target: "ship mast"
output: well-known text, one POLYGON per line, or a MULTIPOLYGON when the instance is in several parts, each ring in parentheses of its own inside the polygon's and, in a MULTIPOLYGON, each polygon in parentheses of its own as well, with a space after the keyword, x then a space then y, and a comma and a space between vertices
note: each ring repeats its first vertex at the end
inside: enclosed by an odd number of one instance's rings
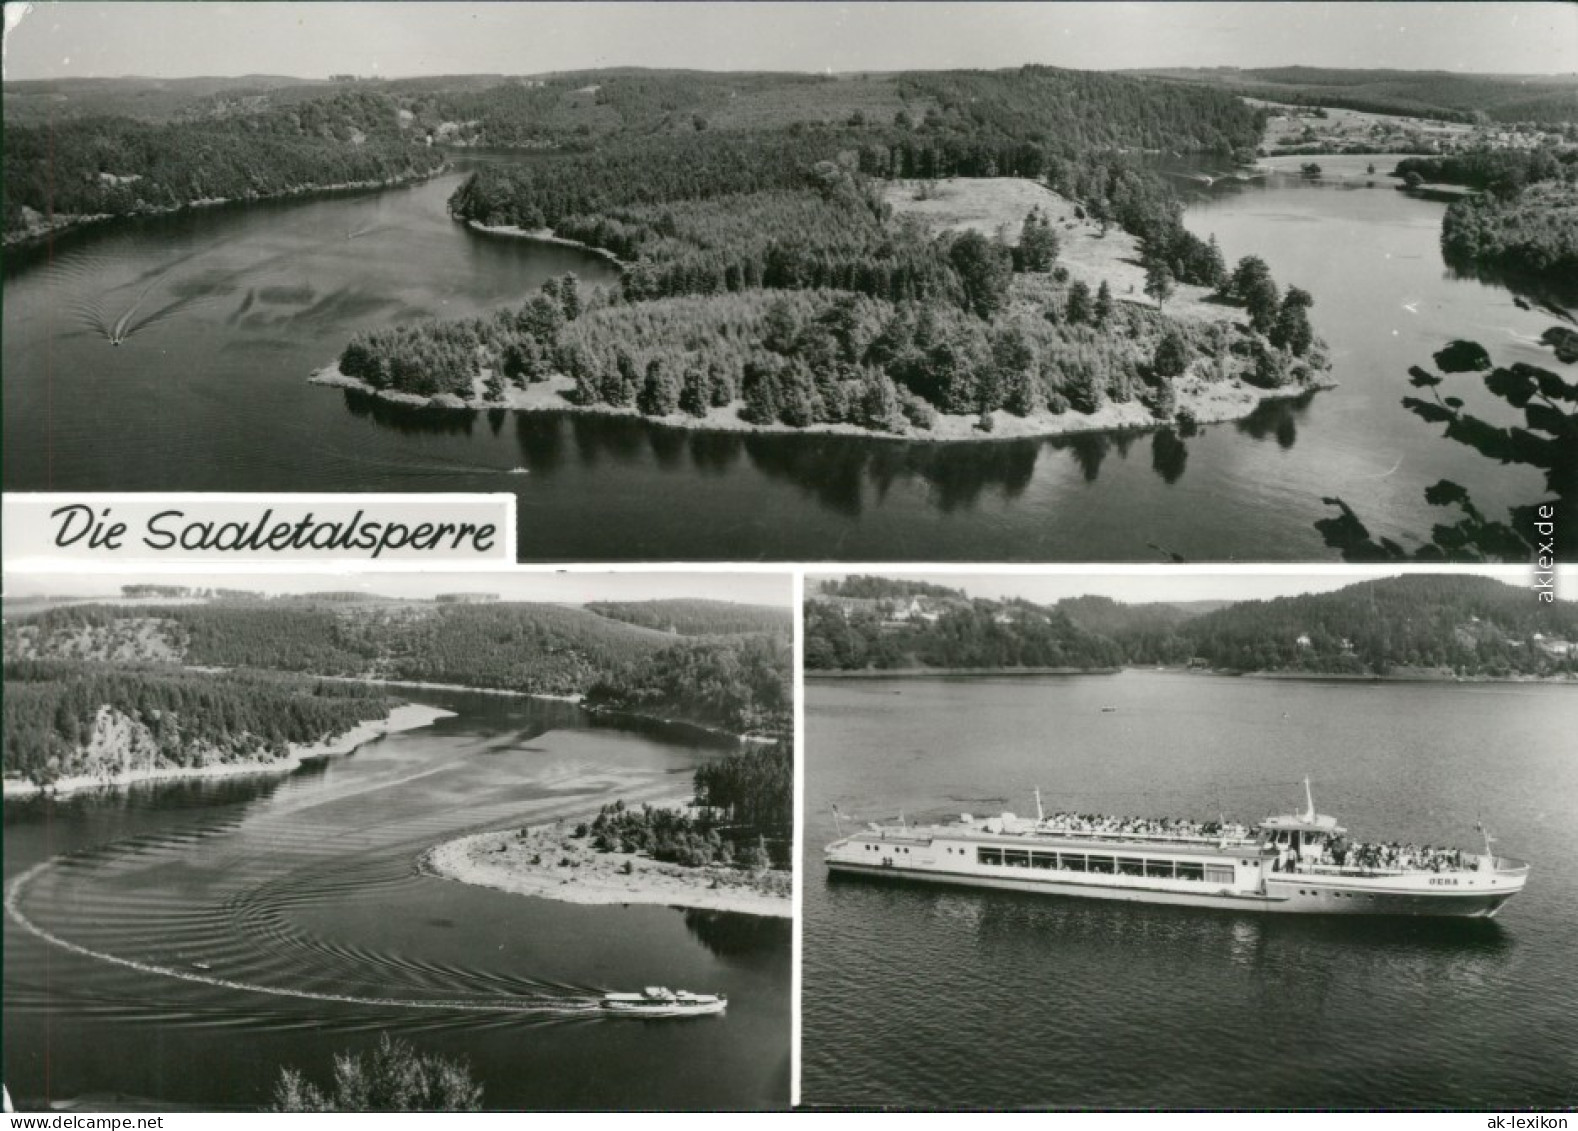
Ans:
POLYGON ((1485 853, 1481 858, 1478 870, 1482 872, 1492 872, 1495 868, 1495 859, 1493 845, 1496 839, 1491 836, 1487 826, 1481 821, 1476 823, 1476 827, 1482 834, 1485 845, 1485 853))

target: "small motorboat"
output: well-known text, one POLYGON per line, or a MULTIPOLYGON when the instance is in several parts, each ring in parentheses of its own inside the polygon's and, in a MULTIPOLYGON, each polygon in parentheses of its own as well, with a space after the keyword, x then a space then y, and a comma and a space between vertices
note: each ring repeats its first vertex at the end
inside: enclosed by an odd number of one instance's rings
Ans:
POLYGON ((1104 706, 1100 708, 1101 713, 1114 713, 1117 711, 1117 707, 1113 706, 1104 706))
POLYGON ((726 1009, 727 999, 725 995, 698 994, 659 987, 647 987, 640 993, 605 993, 600 1005, 604 1012, 619 1016, 670 1018, 696 1016, 722 1013, 726 1009))
POLYGON ((509 470, 506 474, 515 475, 524 475, 529 474, 529 469, 523 466, 518 466, 509 470))

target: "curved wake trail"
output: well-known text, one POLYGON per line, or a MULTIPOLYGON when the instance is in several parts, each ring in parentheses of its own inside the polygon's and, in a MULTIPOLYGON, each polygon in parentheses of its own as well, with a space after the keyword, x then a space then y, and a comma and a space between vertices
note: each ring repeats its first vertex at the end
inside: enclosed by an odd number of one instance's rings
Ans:
POLYGON ((130 959, 71 942, 29 919, 19 906, 27 886, 51 867, 55 861, 44 861, 26 870, 14 880, 5 896, 5 911, 16 924, 40 940, 80 956, 144 974, 160 976, 209 987, 298 1000, 399 1009, 543 1016, 585 1017, 599 1014, 601 1005, 594 996, 480 1001, 468 999, 405 999, 289 989, 229 979, 196 970, 186 970, 130 959))
POLYGON ((115 322, 109 339, 112 345, 120 345, 134 330, 129 328, 131 320, 148 296, 157 281, 153 280, 147 285, 128 309, 115 322))

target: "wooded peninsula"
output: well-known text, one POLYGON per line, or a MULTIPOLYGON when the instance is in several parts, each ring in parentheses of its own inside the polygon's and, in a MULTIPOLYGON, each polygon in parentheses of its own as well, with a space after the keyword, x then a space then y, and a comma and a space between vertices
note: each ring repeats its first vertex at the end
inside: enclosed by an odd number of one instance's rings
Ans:
MULTIPOLYGON (((551 281, 521 306, 484 318, 391 327, 359 334, 316 380, 434 406, 634 413, 669 425, 725 429, 819 429, 938 439, 1025 435, 1237 419, 1270 397, 1296 396, 1328 383, 1329 361, 1310 324, 1310 294, 1278 283, 1253 255, 1230 268, 1215 245, 1183 227, 1180 205, 1146 156, 1163 152, 1210 153, 1225 161, 1252 157, 1266 115, 1232 95, 1143 78, 1029 67, 1010 72, 924 72, 868 78, 649 74, 641 83, 647 97, 683 99, 749 80, 758 115, 634 121, 565 141, 529 161, 484 165, 449 200, 454 218, 483 230, 580 243, 622 263, 620 287, 585 294, 572 276, 551 281)), ((595 92, 613 102, 625 81, 617 75, 595 92)))

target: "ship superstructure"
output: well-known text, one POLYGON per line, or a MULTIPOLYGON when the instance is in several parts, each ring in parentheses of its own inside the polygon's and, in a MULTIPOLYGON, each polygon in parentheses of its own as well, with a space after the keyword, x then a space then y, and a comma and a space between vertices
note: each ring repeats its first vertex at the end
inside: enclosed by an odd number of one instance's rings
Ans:
POLYGON ((824 857, 831 871, 1070 896, 1268 912, 1489 917, 1524 886, 1530 868, 1525 862, 1494 855, 1488 833, 1483 854, 1394 843, 1375 845, 1351 841, 1333 817, 1316 813, 1306 782, 1306 811, 1269 817, 1255 825, 1164 819, 1116 818, 1066 813, 1045 815, 1037 793, 1037 818, 1021 818, 1009 813, 981 819, 964 813, 957 821, 924 826, 872 824, 827 846, 824 857))

